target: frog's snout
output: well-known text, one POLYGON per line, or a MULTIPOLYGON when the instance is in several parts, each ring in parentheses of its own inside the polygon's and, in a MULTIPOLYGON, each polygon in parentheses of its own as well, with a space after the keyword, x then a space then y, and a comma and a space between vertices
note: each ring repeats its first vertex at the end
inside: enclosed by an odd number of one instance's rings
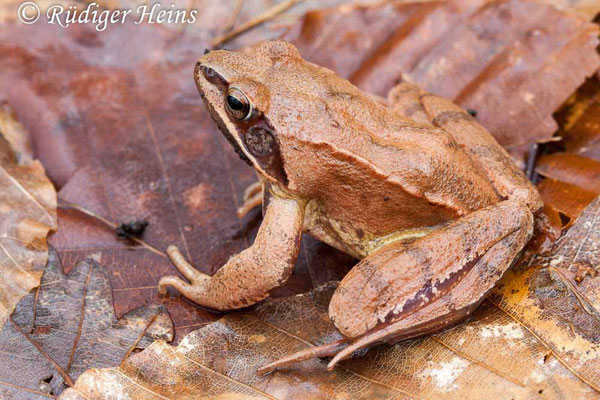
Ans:
POLYGON ((194 77, 196 80, 199 75, 200 71, 202 65, 200 61, 197 61, 194 68, 194 77))

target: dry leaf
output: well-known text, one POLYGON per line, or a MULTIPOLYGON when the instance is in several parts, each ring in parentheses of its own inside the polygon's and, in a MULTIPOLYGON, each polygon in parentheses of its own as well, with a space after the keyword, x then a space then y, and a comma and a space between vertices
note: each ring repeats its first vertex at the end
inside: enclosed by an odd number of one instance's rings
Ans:
POLYGON ((4 138, 8 145, 5 150, 12 153, 17 162, 24 163, 31 161, 33 157, 31 146, 30 138, 23 127, 16 118, 14 111, 7 102, 0 102, 0 138, 4 138))
POLYGON ((600 161, 580 156, 575 154, 563 153, 556 153, 543 156, 539 158, 536 164, 536 172, 547 178, 558 180, 578 186, 594 193, 600 196, 600 161))
POLYGON ((4 106, 0 110, 0 276, 0 327, 4 324, 16 305, 30 290, 38 285, 42 274, 40 268, 45 265, 47 258, 47 248, 46 237, 50 231, 56 229, 56 193, 54 187, 45 174, 44 169, 39 161, 29 161, 24 129, 13 118, 12 112, 4 106))
MULTIPOLYGON (((544 200, 547 209, 552 209, 555 213, 559 213, 572 222, 579 214, 600 192, 600 138, 598 134, 600 125, 600 102, 598 102, 600 91, 600 82, 596 73, 592 78, 588 79, 565 103, 555 115, 560 126, 557 136, 564 139, 545 149, 552 151, 566 151, 547 154, 538 158, 536 165, 536 172, 544 178, 537 186, 544 200)), ((565 220, 567 227, 569 222, 565 220)))
POLYGON ((589 20, 593 20, 597 16, 600 11, 600 3, 596 0, 538 0, 541 2, 547 3, 553 5, 558 8, 562 10, 579 13, 580 14, 589 20))
POLYGON ((505 0, 492 2, 470 1, 471 8, 461 9, 452 1, 436 1, 420 3, 385 2, 377 6, 346 6, 308 13, 300 24, 285 37, 294 42, 304 57, 313 62, 329 67, 367 91, 384 96, 398 80, 407 80, 419 84, 429 91, 455 100, 460 105, 476 112, 478 121, 489 130, 502 145, 519 159, 523 159, 529 144, 552 135, 558 127, 551 115, 579 85, 600 66, 600 60, 595 50, 598 43, 598 28, 581 17, 561 12, 550 6, 528 1, 505 0))
POLYGON ((0 334, 0 397, 11 399, 29 398, 45 398, 59 394, 86 369, 118 365, 135 349, 144 348, 157 339, 170 341, 173 337, 173 326, 165 307, 158 305, 145 306, 129 312, 118 321, 113 314, 111 289, 106 271, 93 260, 82 261, 67 277, 62 273, 59 258, 52 249, 39 289, 22 300, 0 334))
POLYGON ((596 391, 600 391, 600 279, 597 274, 600 263, 600 198, 596 198, 584 211, 565 236, 556 243, 554 251, 550 255, 533 257, 524 267, 512 271, 503 278, 504 285, 499 286, 492 297, 492 301, 510 314, 512 318, 524 326, 543 343, 560 362, 596 391))
MULTIPOLYGON (((169 244, 188 245, 189 258, 205 272, 212 272, 232 254, 247 246, 259 221, 257 211, 240 222, 234 215, 240 192, 254 179, 252 172, 240 163, 207 117, 190 76, 195 60, 205 47, 205 41, 145 26, 118 26, 100 35, 87 26, 66 30, 36 24, 35 28, 11 27, 0 30, 0 83, 28 129, 34 131, 40 157, 62 189, 61 198, 80 205, 80 209, 60 208, 60 231, 51 239, 57 245, 68 270, 90 254, 106 264, 115 289, 117 315, 156 298, 156 278, 173 271, 161 250, 169 244), (151 219, 142 242, 116 241, 112 227, 101 221, 122 222, 140 218, 151 219), (114 47, 127 36, 128 48, 114 47)), ((113 393, 132 391, 135 397, 155 397, 154 391, 169 397, 248 397, 305 398, 307 393, 323 397, 458 397, 467 394, 487 398, 536 397, 539 391, 553 398, 568 393, 576 397, 592 397, 597 394, 552 355, 543 363, 550 349, 502 310, 488 301, 478 312, 476 320, 448 332, 393 347, 384 346, 369 351, 364 358, 349 360, 332 374, 325 374, 323 364, 316 360, 262 379, 253 375, 256 367, 304 346, 332 340, 337 336, 325 312, 332 288, 309 295, 269 302, 250 313, 234 313, 191 334, 176 349, 161 342, 130 358, 118 369, 89 371, 78 382, 78 388, 113 393)), ((282 290, 286 295, 342 274, 352 260, 323 245, 303 240, 304 247, 292 285, 282 290)), ((214 317, 176 295, 164 300, 173 313, 179 335, 204 325, 214 317)), ((594 65, 598 59, 588 61, 560 54, 558 60, 594 65)), ((561 76, 579 79, 577 73, 561 71, 561 76)), ((426 6, 441 13, 448 6, 432 7, 426 6)), ((547 66, 552 72, 557 60, 547 66)))
POLYGON ((557 114, 557 118, 560 122, 561 128, 557 135, 563 137, 565 149, 568 152, 577 154, 581 156, 600 160, 600 81, 596 73, 592 78, 588 79, 569 99, 561 108, 557 114))
POLYGON ((339 337, 328 318, 327 305, 335 286, 327 286, 311 293, 290 298, 272 300, 247 313, 233 313, 188 335, 176 348, 158 341, 117 368, 86 371, 62 399, 159 398, 197 399, 202 398, 275 398, 279 399, 330 398, 490 398, 499 399, 548 397, 553 398, 597 398, 600 387, 600 319, 597 312, 600 302, 600 281, 596 270, 600 256, 600 198, 589 206, 565 237, 558 242, 552 254, 545 257, 537 256, 509 273, 492 295, 476 312, 473 319, 445 332, 392 346, 382 345, 344 362, 331 373, 325 372, 326 361, 313 359, 264 377, 255 376, 256 368, 291 352, 332 341, 339 337))
POLYGON ((569 218, 571 222, 575 220, 586 207, 598 194, 579 186, 552 179, 544 179, 536 186, 541 195, 545 205, 551 207, 560 212, 569 218))

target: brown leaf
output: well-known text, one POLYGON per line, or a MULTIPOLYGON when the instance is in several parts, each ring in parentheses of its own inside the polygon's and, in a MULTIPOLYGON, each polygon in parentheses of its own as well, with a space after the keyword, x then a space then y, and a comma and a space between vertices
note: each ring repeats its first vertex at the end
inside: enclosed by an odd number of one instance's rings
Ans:
POLYGON ((47 259, 47 248, 46 237, 50 231, 56 229, 56 191, 46 175, 44 169, 39 161, 31 161, 29 156, 25 138, 25 130, 14 120, 10 110, 3 106, 0 110, 0 273, 0 327, 4 324, 16 305, 30 290, 38 285, 42 272, 39 268, 45 264, 47 259))
MULTIPOLYGON (((17 0, 2 0, 0 3, 0 24, 16 21, 19 15, 20 7, 24 2, 17 0)), ((51 0, 36 0, 35 4, 39 7, 43 13, 49 7, 58 3, 51 0)), ((60 4, 67 8, 70 5, 77 4, 73 1, 67 1, 61 1, 60 4)), ((29 9, 25 14, 26 17, 33 17, 34 13, 33 9, 29 9)))
MULTIPOLYGON (((293 6, 283 12, 272 16, 272 10, 281 4, 284 0, 243 0, 239 14, 233 21, 232 31, 252 21, 259 19, 265 14, 271 14, 268 20, 258 26, 228 40, 218 46, 222 48, 237 49, 255 44, 260 41, 279 38, 284 34, 302 18, 306 12, 342 4, 356 2, 352 0, 304 0, 295 2, 293 6)), ((228 0, 230 1, 211 2, 220 4, 222 14, 217 15, 213 14, 213 18, 208 18, 187 29, 188 32, 205 34, 209 25, 212 35, 209 39, 212 43, 215 38, 230 32, 227 28, 232 19, 238 0, 228 0), (223 15, 227 16, 226 23, 221 22, 223 15)), ((382 0, 361 0, 361 4, 378 3, 382 0)), ((210 9, 214 14, 214 6, 210 9)))
POLYGON ((346 6, 308 13, 300 24, 285 37, 292 40, 308 60, 329 67, 367 91, 384 97, 398 80, 407 80, 419 84, 429 91, 453 99, 462 106, 476 111, 478 119, 512 155, 522 160, 529 144, 552 135, 558 127, 551 115, 581 83, 600 66, 600 59, 594 50, 598 42, 598 28, 575 15, 558 11, 554 7, 533 2, 504 0, 493 2, 472 2, 475 7, 459 9, 453 2, 438 1, 421 3, 386 2, 376 6, 346 6))
POLYGON ((596 194, 600 196, 600 162, 592 159, 573 154, 565 153, 556 153, 542 156, 538 160, 536 166, 536 172, 545 177, 571 184, 578 186, 596 194))
MULTIPOLYGON (((243 188, 254 180, 253 173, 240 162, 206 116, 190 76, 195 60, 205 47, 204 40, 146 26, 115 26, 100 35, 88 26, 64 30, 37 24, 34 28, 12 27, 0 30, 0 84, 26 127, 33 130, 36 148, 61 190, 60 230, 53 238, 69 271, 79 261, 92 254, 108 267, 115 290, 117 315, 156 298, 155 284, 159 276, 174 272, 161 250, 176 242, 202 271, 212 273, 232 254, 249 245, 260 217, 257 211, 238 222, 234 211, 243 188), (135 219, 150 219, 150 224, 142 240, 121 241, 114 238, 114 224, 135 219), (123 49, 113 44, 122 42, 126 36, 129 46, 123 49)), ((152 391, 171 397, 198 396, 260 397, 265 393, 274 397, 306 397, 306 392, 327 396, 376 398, 381 397, 447 397, 453 393, 499 398, 512 396, 535 397, 540 390, 554 397, 567 393, 579 398, 596 394, 555 358, 540 365, 550 350, 502 310, 488 302, 478 312, 476 321, 439 335, 393 347, 382 347, 369 351, 365 358, 350 360, 332 374, 325 374, 322 362, 313 361, 263 379, 253 375, 256 367, 292 351, 334 339, 336 335, 325 312, 332 289, 305 296, 267 303, 252 313, 233 313, 216 323, 205 325, 215 318, 174 293, 163 300, 174 316, 179 334, 206 326, 188 336, 177 349, 160 342, 127 360, 121 368, 84 373, 78 388, 93 385, 104 392, 130 390, 137 396, 153 397, 152 391), (111 376, 121 379, 122 384, 115 384, 111 376), (526 355, 513 360, 513 354, 526 355)), ((341 276, 353 260, 321 244, 305 240, 297 271, 283 294, 303 291, 315 284, 341 276)), ((210 26, 219 25, 215 17, 210 26)))
POLYGON ((31 146, 30 137, 25 131, 24 127, 17 121, 14 111, 7 102, 0 102, 0 137, 4 139, 8 145, 5 151, 10 151, 19 162, 25 162, 30 161, 33 157, 31 146))
POLYGON ((569 99, 557 113, 557 119, 559 120, 561 128, 558 134, 563 138, 564 145, 567 152, 574 153, 584 157, 600 160, 600 82, 597 72, 593 77, 587 80, 569 99))
POLYGON ((563 214, 561 217, 561 213, 550 205, 544 205, 542 211, 536 215, 534 222, 534 233, 532 239, 528 245, 526 251, 537 252, 546 252, 550 250, 555 242, 560 238, 564 228, 571 220, 563 214))
POLYGON ((546 204, 546 209, 563 216, 563 221, 567 227, 577 218, 579 214, 600 192, 600 163, 596 154, 596 148, 600 141, 597 128, 600 127, 598 95, 600 91, 600 84, 596 73, 592 78, 588 79, 563 105, 556 115, 560 128, 557 135, 563 139, 545 149, 551 151, 566 151, 547 154, 540 157, 536 164, 536 172, 544 178, 537 186, 546 204))
POLYGON ((575 12, 580 14, 585 17, 589 20, 593 20, 600 11, 600 4, 595 0, 539 0, 541 2, 553 5, 559 9, 571 12, 575 12))
POLYGON ((129 312, 118 321, 113 314, 111 289, 106 271, 92 259, 81 262, 67 277, 62 273, 59 258, 51 249, 40 287, 20 302, 15 312, 0 334, 0 398, 46 398, 59 394, 84 371, 90 368, 99 368, 118 365, 136 349, 145 348, 156 339, 169 340, 173 339, 173 326, 165 307, 158 305, 145 306, 129 312))
POLYGON ((309 294, 269 301, 250 312, 229 314, 220 320, 190 334, 175 348, 161 342, 155 343, 117 368, 87 371, 61 398, 69 399, 125 397, 134 398, 275 398, 279 399, 310 398, 487 398, 537 398, 540 394, 549 398, 596 398, 600 389, 600 320, 598 310, 600 303, 600 281, 593 269, 575 280, 583 265, 597 267, 600 255, 600 198, 588 207, 566 236, 561 239, 551 255, 544 257, 537 256, 510 273, 489 299, 475 313, 473 319, 445 332, 392 346, 379 346, 344 362, 331 373, 325 371, 326 361, 310 360, 264 377, 255 376, 256 368, 289 353, 340 338, 327 317, 327 306, 335 285, 326 286, 309 294))
POLYGON ((544 179, 536 186, 541 195, 545 205, 553 208, 566 216, 573 222, 580 214, 583 210, 598 194, 579 186, 551 179, 544 179))

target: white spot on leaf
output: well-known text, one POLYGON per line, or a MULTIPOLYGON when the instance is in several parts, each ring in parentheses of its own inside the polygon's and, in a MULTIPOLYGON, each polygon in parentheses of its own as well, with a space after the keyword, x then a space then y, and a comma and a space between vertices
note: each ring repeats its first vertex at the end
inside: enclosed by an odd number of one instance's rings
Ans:
POLYGON ((454 357, 451 361, 440 363, 437 367, 426 370, 422 373, 422 377, 428 377, 432 379, 437 388, 446 391, 452 391, 457 389, 459 386, 453 383, 467 367, 469 362, 459 357, 454 357))
POLYGON ((524 334, 521 327, 514 323, 511 323, 506 325, 490 325, 482 328, 480 332, 480 337, 485 339, 494 338, 502 338, 516 340, 524 338, 524 334))

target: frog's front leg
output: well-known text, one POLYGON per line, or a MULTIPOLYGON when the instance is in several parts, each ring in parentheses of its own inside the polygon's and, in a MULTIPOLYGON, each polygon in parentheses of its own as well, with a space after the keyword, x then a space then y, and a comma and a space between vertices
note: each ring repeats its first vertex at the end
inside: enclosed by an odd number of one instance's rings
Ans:
POLYGON ((282 285, 288 278, 294 266, 299 250, 305 206, 304 201, 271 196, 263 221, 252 246, 233 257, 211 277, 196 270, 186 261, 176 248, 170 246, 168 253, 173 263, 190 282, 186 282, 176 276, 164 276, 159 282, 158 289, 161 294, 165 294, 167 286, 171 285, 180 291, 187 298, 205 307, 218 310, 226 310, 242 308, 253 304, 268 297, 270 291, 282 285))
POLYGON ((336 355, 328 365, 329 369, 358 349, 380 342, 395 342, 438 331, 462 319, 474 310, 510 266, 532 235, 533 225, 533 215, 527 206, 520 201, 508 200, 472 213, 411 243, 398 242, 389 244, 362 260, 343 279, 330 302, 329 313, 334 325, 346 339, 292 355, 262 368, 259 372, 265 373, 282 366, 313 356, 336 355))

